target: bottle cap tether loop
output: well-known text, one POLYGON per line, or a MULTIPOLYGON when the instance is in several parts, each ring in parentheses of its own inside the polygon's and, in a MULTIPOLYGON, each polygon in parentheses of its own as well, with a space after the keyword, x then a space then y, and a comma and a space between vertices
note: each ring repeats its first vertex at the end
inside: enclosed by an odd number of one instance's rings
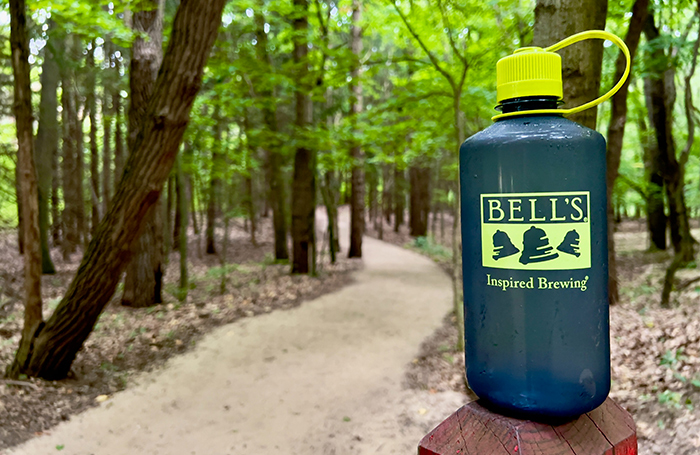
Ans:
POLYGON ((567 109, 540 109, 519 111, 499 114, 493 117, 492 120, 524 115, 541 114, 547 114, 570 115, 594 107, 611 98, 624 84, 629 74, 631 61, 629 51, 624 41, 615 35, 601 30, 590 30, 573 35, 547 48, 531 47, 516 49, 513 54, 499 60, 497 64, 497 99, 499 103, 509 99, 540 96, 555 97, 560 100, 563 96, 561 66, 561 57, 554 52, 570 45, 588 39, 602 39, 611 41, 622 51, 626 59, 626 67, 622 76, 612 89, 602 96, 582 105, 567 109))

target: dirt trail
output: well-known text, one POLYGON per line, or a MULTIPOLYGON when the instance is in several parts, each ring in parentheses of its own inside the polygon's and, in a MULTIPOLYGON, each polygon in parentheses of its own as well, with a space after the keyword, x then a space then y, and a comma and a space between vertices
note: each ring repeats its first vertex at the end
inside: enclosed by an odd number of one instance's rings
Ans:
MULTIPOLYGON (((85 455, 156 454, 160 455, 289 454, 415 454, 417 442, 427 431, 463 403, 465 397, 455 392, 430 394, 402 388, 405 366, 413 360, 421 342, 437 328, 452 304, 449 278, 431 261, 415 253, 369 238, 364 239, 365 269, 355 274, 355 282, 338 292, 320 297, 297 308, 247 319, 220 328, 204 338, 193 351, 172 359, 163 369, 137 378, 135 385, 92 410, 86 412, 55 428, 49 435, 37 438, 7 453, 18 455, 58 454, 85 455)), ((341 219, 342 238, 346 239, 347 212, 341 219)))

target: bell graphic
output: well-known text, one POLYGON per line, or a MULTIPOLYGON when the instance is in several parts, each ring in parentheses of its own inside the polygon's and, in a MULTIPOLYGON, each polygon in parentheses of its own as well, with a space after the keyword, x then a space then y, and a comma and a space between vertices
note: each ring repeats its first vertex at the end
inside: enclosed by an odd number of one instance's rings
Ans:
POLYGON ((508 235, 502 231, 498 230, 494 233, 493 238, 494 252, 493 259, 496 260, 510 256, 519 252, 520 250, 513 245, 508 235))
POLYGON ((581 254, 579 251, 579 235, 576 230, 572 230, 567 232, 564 239, 561 243, 557 248, 559 251, 579 257, 581 254))
POLYGON ((542 262, 555 259, 559 256, 557 252, 553 251, 553 247, 549 245, 549 243, 546 232, 543 230, 533 226, 523 234, 523 251, 519 260, 522 264, 526 264, 536 262, 542 262))

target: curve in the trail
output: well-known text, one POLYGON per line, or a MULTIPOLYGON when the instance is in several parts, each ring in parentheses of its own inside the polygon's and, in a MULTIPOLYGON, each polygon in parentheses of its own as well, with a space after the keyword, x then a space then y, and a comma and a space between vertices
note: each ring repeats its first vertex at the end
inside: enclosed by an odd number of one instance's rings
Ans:
POLYGON ((415 253, 369 238, 364 239, 365 268, 354 275, 354 282, 343 289, 303 304, 297 308, 242 320, 216 330, 205 337, 192 352, 174 358, 159 371, 141 376, 134 387, 118 394, 99 407, 80 414, 45 435, 28 442, 8 453, 16 455, 64 454, 77 455, 168 455, 365 454, 414 454, 419 440, 430 428, 462 404, 464 397, 456 393, 431 393, 406 390, 402 385, 406 365, 416 356, 420 343, 438 327, 451 305, 451 287, 448 277, 431 261, 415 253))

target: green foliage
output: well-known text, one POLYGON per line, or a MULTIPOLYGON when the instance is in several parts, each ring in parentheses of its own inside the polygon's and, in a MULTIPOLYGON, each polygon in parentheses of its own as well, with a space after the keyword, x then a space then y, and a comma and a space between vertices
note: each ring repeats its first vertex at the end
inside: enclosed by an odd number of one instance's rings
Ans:
POLYGON ((422 253, 434 259, 438 260, 442 260, 451 258, 452 254, 451 250, 448 249, 442 245, 435 242, 431 239, 427 237, 417 237, 414 241, 412 246, 418 250, 422 253))

